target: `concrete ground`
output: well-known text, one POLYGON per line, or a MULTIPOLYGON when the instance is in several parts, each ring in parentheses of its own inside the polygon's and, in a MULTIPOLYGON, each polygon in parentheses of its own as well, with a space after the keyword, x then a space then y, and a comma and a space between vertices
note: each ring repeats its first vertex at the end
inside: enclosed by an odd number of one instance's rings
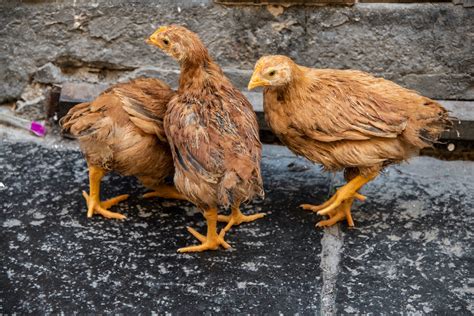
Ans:
POLYGON ((262 166, 267 197, 264 201, 256 201, 245 208, 248 214, 259 210, 268 214, 263 220, 233 228, 226 237, 233 249, 195 254, 178 254, 175 249, 197 242, 184 228, 189 225, 203 231, 205 227, 202 215, 191 204, 159 199, 143 199, 139 196, 146 191, 134 179, 111 175, 103 181, 103 198, 130 192, 131 198, 114 209, 129 216, 125 221, 106 220, 98 216, 87 220, 81 191, 88 188, 86 166, 74 143, 50 137, 41 141, 10 129, 0 128, 0 248, 1 252, 0 297, 0 313, 118 313, 131 314, 155 312, 189 313, 194 312, 314 314, 392 313, 471 315, 474 310, 473 226, 474 194, 474 162, 445 162, 427 158, 415 158, 411 163, 392 167, 365 188, 366 202, 356 204, 353 211, 356 228, 348 229, 345 223, 326 230, 316 229, 313 225, 320 219, 317 215, 297 208, 301 202, 320 203, 327 199, 331 187, 341 179, 322 172, 320 168, 278 146, 265 146, 262 166))

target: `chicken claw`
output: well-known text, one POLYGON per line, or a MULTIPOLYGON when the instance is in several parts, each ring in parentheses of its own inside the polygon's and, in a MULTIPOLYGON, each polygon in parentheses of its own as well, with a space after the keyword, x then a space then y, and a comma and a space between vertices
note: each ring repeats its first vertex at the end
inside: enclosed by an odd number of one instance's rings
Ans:
POLYGON ((299 206, 305 210, 310 210, 314 212, 317 212, 322 209, 328 206, 332 203, 333 203, 336 197, 336 195, 333 195, 332 197, 322 204, 321 205, 303 204, 302 204, 299 206))
MULTIPOLYGON (((299 206, 305 210, 309 210, 315 212, 316 212, 321 215, 325 215, 318 212, 328 207, 333 203, 335 202, 337 196, 336 195, 338 194, 334 194, 332 197, 322 204, 318 205, 306 204, 302 204, 299 206)), ((353 197, 361 201, 365 201, 366 197, 363 195, 356 192, 357 193, 354 193, 353 197)))
POLYGON ((207 237, 201 234, 192 228, 187 226, 187 230, 203 244, 200 245, 190 246, 178 249, 178 252, 182 253, 187 252, 200 252, 208 250, 217 250, 221 245, 225 249, 232 248, 224 239, 225 232, 224 229, 216 236, 212 238, 207 237))
POLYGON ((176 188, 173 186, 163 184, 157 187, 156 187, 154 191, 146 193, 143 196, 144 198, 159 197, 167 199, 187 200, 182 194, 178 192, 176 188))
POLYGON ((187 227, 187 230, 203 244, 190 246, 178 249, 178 252, 182 253, 185 252, 200 252, 208 250, 217 250, 221 246, 225 249, 232 247, 224 240, 224 236, 227 230, 222 229, 218 235, 217 232, 217 208, 212 208, 204 211, 204 216, 207 221, 207 236, 202 235, 191 227, 187 227))
POLYGON ((330 213, 341 205, 345 200, 356 198, 363 201, 367 198, 357 192, 362 186, 371 179, 362 176, 358 176, 352 180, 342 187, 336 191, 336 193, 331 197, 329 205, 325 205, 316 212, 320 215, 326 215, 330 213))
POLYGON ((339 206, 331 212, 327 214, 330 218, 328 220, 324 220, 320 221, 316 224, 316 227, 322 227, 331 226, 340 221, 344 219, 346 219, 349 227, 354 227, 354 224, 351 213, 351 208, 353 201, 353 199, 347 199, 339 206))
POLYGON ((344 219, 347 219, 348 225, 353 228, 354 224, 351 213, 351 207, 355 198, 361 201, 365 201, 366 197, 357 192, 360 188, 375 177, 379 173, 375 172, 366 176, 358 175, 336 191, 336 193, 328 200, 322 204, 316 206, 309 204, 303 204, 299 206, 305 209, 317 212, 318 215, 327 215, 331 218, 321 221, 316 224, 316 227, 321 227, 330 226, 344 219))
POLYGON ((130 196, 127 194, 122 195, 106 200, 107 201, 98 202, 90 197, 84 190, 82 194, 87 203, 88 207, 87 217, 92 217, 94 213, 99 214, 106 218, 113 219, 125 219, 126 217, 125 215, 118 213, 109 211, 108 208, 126 199, 130 196))
POLYGON ((251 222, 264 217, 267 214, 261 213, 259 213, 251 215, 245 215, 241 212, 239 207, 232 207, 231 215, 218 215, 217 220, 220 222, 224 222, 228 223, 224 229, 222 229, 226 232, 233 226, 239 225, 242 223, 247 222, 251 222))

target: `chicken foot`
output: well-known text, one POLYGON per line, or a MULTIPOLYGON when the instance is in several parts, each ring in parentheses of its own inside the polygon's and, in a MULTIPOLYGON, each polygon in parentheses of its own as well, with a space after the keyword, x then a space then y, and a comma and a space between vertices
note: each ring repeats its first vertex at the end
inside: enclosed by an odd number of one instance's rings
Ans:
POLYGON ((342 219, 346 219, 349 227, 354 227, 354 224, 351 213, 351 207, 353 203, 354 199, 355 198, 349 198, 341 203, 341 205, 340 205, 332 211, 328 213, 329 219, 320 221, 316 224, 316 227, 322 227, 331 226, 338 222, 344 220, 342 219))
POLYGON ((175 186, 168 185, 164 184, 162 184, 157 187, 154 188, 154 191, 146 193, 143 196, 144 198, 159 197, 167 199, 187 200, 182 194, 178 192, 175 186))
POLYGON ((231 211, 231 215, 218 215, 217 220, 220 222, 226 222, 228 223, 224 229, 226 232, 233 226, 239 225, 242 223, 247 222, 251 222, 264 217, 265 215, 264 213, 260 213, 249 215, 245 215, 240 211, 240 207, 238 206, 232 206, 231 211))
POLYGON ((100 186, 101 180, 105 174, 107 172, 99 167, 93 166, 89 166, 89 182, 90 196, 84 191, 81 193, 86 201, 88 208, 87 217, 93 217, 94 213, 99 214, 106 218, 113 219, 124 219, 127 217, 122 214, 109 211, 108 208, 126 199, 130 196, 127 194, 122 195, 100 202, 100 186))
POLYGON ((364 185, 373 179, 378 175, 378 171, 365 176, 359 175, 355 177, 342 187, 336 191, 336 192, 329 200, 322 204, 316 206, 309 204, 303 204, 300 206, 304 209, 316 212, 320 215, 328 215, 330 219, 318 222, 316 226, 319 227, 330 226, 346 218, 349 226, 353 227, 354 225, 351 213, 351 207, 354 199, 365 201, 366 197, 357 192, 364 185))
POLYGON ((216 250, 221 246, 226 249, 232 247, 224 240, 224 236, 227 230, 222 229, 218 235, 217 232, 217 217, 218 217, 216 208, 212 208, 204 211, 204 216, 207 221, 207 235, 205 236, 201 234, 192 228, 187 226, 188 231, 201 242, 201 245, 190 246, 178 249, 178 252, 182 253, 187 252, 200 252, 208 250, 216 250))

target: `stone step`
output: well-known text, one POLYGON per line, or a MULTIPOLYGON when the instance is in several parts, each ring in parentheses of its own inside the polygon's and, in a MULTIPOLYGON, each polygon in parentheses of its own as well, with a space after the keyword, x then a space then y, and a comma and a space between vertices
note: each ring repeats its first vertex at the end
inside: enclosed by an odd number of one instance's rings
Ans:
MULTIPOLYGON (((442 135, 442 141, 474 141, 474 101, 465 101, 437 100, 450 111, 452 116, 456 117, 458 120, 454 122, 454 127, 451 131, 447 132, 442 135)), ((101 84, 77 83, 63 83, 57 110, 59 118, 65 115, 70 108, 76 104, 89 101, 99 95, 108 86, 101 84)), ((263 97, 261 92, 255 92, 243 91, 243 93, 253 105, 254 109, 257 114, 261 131, 262 141, 266 143, 279 143, 278 139, 273 134, 265 122, 263 110, 263 97)))

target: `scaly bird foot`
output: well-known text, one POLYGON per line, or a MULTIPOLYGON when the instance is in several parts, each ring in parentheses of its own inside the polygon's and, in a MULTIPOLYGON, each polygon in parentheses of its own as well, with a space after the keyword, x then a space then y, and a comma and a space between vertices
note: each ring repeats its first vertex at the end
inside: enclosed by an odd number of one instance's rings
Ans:
POLYGON ((328 213, 329 219, 321 221, 316 224, 316 227, 324 227, 331 226, 344 219, 346 219, 349 227, 354 227, 354 224, 351 213, 351 209, 354 198, 350 198, 342 202, 339 206, 328 213))
POLYGON ((326 215, 333 212, 337 208, 344 202, 348 200, 352 202, 354 198, 362 201, 366 201, 366 197, 362 195, 357 192, 361 187, 374 178, 378 175, 378 170, 368 175, 359 175, 354 178, 344 185, 343 187, 339 188, 331 199, 329 205, 324 205, 324 207, 319 209, 317 212, 320 215, 326 215))
POLYGON ((320 208, 317 212, 318 215, 327 215, 331 213, 335 210, 342 204, 347 200, 351 200, 351 205, 353 198, 357 199, 361 201, 365 201, 366 197, 354 191, 346 190, 345 191, 345 187, 343 187, 340 189, 334 194, 335 198, 331 203, 323 208, 320 208))
POLYGON ((208 250, 215 250, 222 246, 225 250, 231 247, 224 239, 225 231, 221 230, 220 234, 212 237, 207 237, 201 234, 192 228, 187 226, 187 230, 203 244, 200 245, 190 246, 178 249, 178 252, 182 253, 187 252, 200 252, 208 250))
POLYGON ((316 224, 316 227, 326 227, 331 226, 342 220, 346 219, 349 227, 353 227, 354 223, 352 219, 351 211, 352 199, 344 201, 339 207, 338 207, 331 212, 327 214, 329 217, 329 219, 320 221, 316 224))
MULTIPOLYGON (((335 208, 341 204, 343 200, 339 201, 337 199, 337 191, 332 197, 322 204, 318 205, 306 204, 302 204, 299 206, 305 210, 309 210, 317 213, 320 215, 325 215, 335 208), (324 214, 323 212, 324 209, 324 214)), ((356 192, 354 193, 352 197, 357 199, 361 201, 365 201, 367 198, 363 195, 356 192)))
POLYGON ((144 194, 143 197, 146 198, 159 197, 167 199, 187 200, 185 196, 178 192, 176 188, 174 186, 166 185, 161 185, 154 190, 156 191, 149 192, 144 194))
POLYGON ((328 206, 332 203, 333 203, 336 197, 334 194, 332 197, 322 204, 321 205, 303 204, 302 204, 299 206, 305 210, 309 210, 314 212, 318 212, 319 210, 324 208, 328 206))
POLYGON ((233 226, 239 225, 242 223, 247 222, 251 222, 264 217, 266 215, 263 213, 259 213, 251 215, 246 215, 242 214, 239 208, 235 208, 234 210, 233 208, 231 215, 218 215, 218 216, 217 220, 220 222, 224 222, 228 223, 224 229, 226 232, 233 226))
POLYGON ((365 184, 375 178, 378 174, 379 170, 378 169, 366 175, 357 175, 342 187, 338 189, 334 195, 326 202, 321 205, 317 206, 306 204, 301 205, 305 209, 309 209, 316 212, 320 215, 328 215, 330 219, 319 222, 316 226, 320 227, 325 226, 330 226, 343 219, 346 218, 349 226, 354 226, 354 225, 350 210, 354 199, 365 201, 366 197, 357 192, 365 184))
POLYGON ((88 207, 87 217, 92 217, 94 213, 99 214, 106 218, 113 219, 125 219, 126 217, 125 215, 118 213, 109 211, 108 208, 126 199, 130 196, 127 194, 121 195, 107 200, 102 202, 98 202, 91 199, 87 193, 83 190, 82 194, 87 203, 88 207))

